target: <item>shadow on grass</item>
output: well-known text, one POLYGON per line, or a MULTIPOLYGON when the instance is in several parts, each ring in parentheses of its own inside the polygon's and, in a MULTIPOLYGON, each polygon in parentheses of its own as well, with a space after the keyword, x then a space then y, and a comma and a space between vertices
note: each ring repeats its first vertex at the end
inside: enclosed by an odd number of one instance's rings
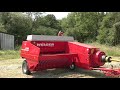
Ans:
POLYGON ((72 71, 68 69, 52 69, 40 71, 34 72, 32 74, 32 78, 109 78, 111 77, 107 77, 101 72, 95 71, 85 70, 78 68, 77 68, 73 71, 72 71))

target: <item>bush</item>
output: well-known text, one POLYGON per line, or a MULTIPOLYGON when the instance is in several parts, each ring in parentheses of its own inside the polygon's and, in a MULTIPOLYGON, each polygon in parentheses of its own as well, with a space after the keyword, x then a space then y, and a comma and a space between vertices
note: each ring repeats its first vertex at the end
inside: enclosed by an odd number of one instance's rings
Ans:
POLYGON ((98 48, 101 48, 99 49, 107 54, 105 55, 112 56, 120 56, 120 45, 115 46, 111 46, 100 44, 96 42, 92 43, 86 43, 89 44, 98 48))
POLYGON ((119 22, 115 24, 114 24, 112 28, 104 28, 99 31, 99 34, 97 38, 99 43, 104 44, 105 44, 109 45, 114 46, 120 43, 120 22, 119 22))
POLYGON ((106 16, 105 16, 101 24, 102 24, 98 32, 99 32, 98 36, 97 37, 99 43, 103 44, 107 44, 113 46, 118 45, 120 42, 120 14, 118 13, 110 13, 106 16))
POLYGON ((114 43, 115 45, 120 44, 120 22, 116 23, 114 25, 115 30, 114 33, 114 43))
POLYGON ((38 28, 33 30, 32 33, 32 34, 43 35, 57 35, 58 31, 57 29, 52 28, 43 26, 39 26, 38 28))

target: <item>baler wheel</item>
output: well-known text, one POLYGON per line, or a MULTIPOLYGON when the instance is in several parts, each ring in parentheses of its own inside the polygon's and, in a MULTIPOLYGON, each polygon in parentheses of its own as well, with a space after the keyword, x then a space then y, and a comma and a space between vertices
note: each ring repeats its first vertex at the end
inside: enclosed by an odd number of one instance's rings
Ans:
POLYGON ((73 63, 68 67, 72 70, 74 70, 76 67, 74 63, 73 63))
POLYGON ((28 67, 28 64, 26 60, 24 60, 22 64, 22 70, 23 74, 30 75, 31 73, 28 67))

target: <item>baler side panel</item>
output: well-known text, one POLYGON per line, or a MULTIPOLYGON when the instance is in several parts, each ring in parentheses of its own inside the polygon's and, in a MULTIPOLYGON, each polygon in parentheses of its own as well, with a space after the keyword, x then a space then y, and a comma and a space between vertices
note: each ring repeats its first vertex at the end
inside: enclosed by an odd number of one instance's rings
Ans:
POLYGON ((21 53, 21 57, 25 58, 27 60, 28 64, 30 70, 34 70, 34 69, 39 62, 39 60, 40 48, 34 45, 29 41, 23 41, 22 46, 21 53))
POLYGON ((21 53, 21 57, 28 59, 30 59, 34 61, 38 61, 38 59, 40 52, 40 48, 32 44, 31 42, 27 41, 23 41, 22 46, 21 53))
POLYGON ((78 43, 68 42, 68 46, 67 51, 70 53, 74 53, 78 54, 78 57, 76 59, 76 65, 81 68, 89 69, 90 68, 89 65, 90 65, 89 60, 89 55, 86 47, 81 46, 79 43, 77 44, 78 43))
POLYGON ((66 44, 67 42, 53 41, 32 41, 32 42, 35 46, 39 47, 41 51, 40 50, 40 55, 43 54, 52 54, 63 53, 67 52, 65 51, 66 47, 66 44))
POLYGON ((54 68, 58 68, 69 67, 69 65, 71 65, 74 59, 75 56, 76 58, 76 54, 53 54, 49 55, 41 55, 39 59, 40 59, 38 67, 35 69, 41 69, 54 68))
POLYGON ((69 42, 68 45, 67 51, 71 53, 77 53, 78 55, 78 59, 76 59, 76 65, 79 67, 89 69, 89 68, 92 69, 93 67, 97 67, 102 66, 106 63, 104 62, 102 62, 101 59, 102 55, 105 55, 105 53, 99 50, 100 49, 89 45, 88 45, 77 42, 69 42))

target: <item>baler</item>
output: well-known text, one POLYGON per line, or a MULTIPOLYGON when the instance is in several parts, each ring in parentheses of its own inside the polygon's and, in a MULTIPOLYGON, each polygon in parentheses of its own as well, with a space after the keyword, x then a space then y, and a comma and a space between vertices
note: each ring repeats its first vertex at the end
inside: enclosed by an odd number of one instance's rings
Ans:
POLYGON ((25 59, 23 62, 22 67, 22 72, 25 74, 31 74, 32 71, 36 71, 48 69, 57 68, 69 68, 74 71, 75 67, 82 68, 88 70, 102 70, 106 75, 110 75, 112 74, 116 75, 120 74, 120 70, 116 70, 109 68, 101 67, 107 62, 111 62, 112 60, 112 58, 107 56, 107 55, 98 48, 88 45, 75 41, 73 37, 67 36, 57 36, 39 35, 28 35, 27 38, 27 40, 22 42, 21 55, 21 57, 25 59))

